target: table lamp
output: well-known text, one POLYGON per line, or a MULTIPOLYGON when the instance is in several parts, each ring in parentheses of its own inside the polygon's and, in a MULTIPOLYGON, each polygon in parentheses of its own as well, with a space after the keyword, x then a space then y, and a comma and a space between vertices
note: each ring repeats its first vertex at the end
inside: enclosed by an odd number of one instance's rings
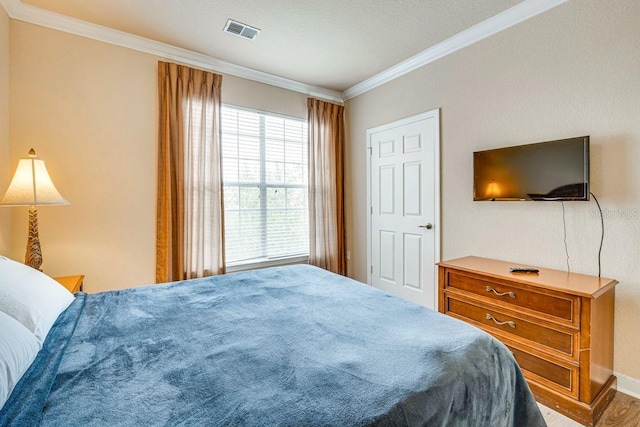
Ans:
POLYGON ((30 148, 29 157, 20 159, 12 180, 5 194, 0 200, 0 206, 29 206, 29 221, 28 238, 25 259, 25 264, 41 271, 42 255, 38 233, 37 211, 35 207, 43 205, 66 205, 70 203, 62 197, 51 180, 45 165, 44 159, 36 157, 36 152, 30 148))

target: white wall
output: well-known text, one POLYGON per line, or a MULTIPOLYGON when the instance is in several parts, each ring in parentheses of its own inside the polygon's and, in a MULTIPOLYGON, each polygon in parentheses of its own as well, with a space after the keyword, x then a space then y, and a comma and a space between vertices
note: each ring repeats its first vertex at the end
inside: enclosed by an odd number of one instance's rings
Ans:
MULTIPOLYGON (((154 283, 155 277, 156 150, 157 140, 157 65, 158 57, 18 21, 11 21, 11 80, 11 171, 32 146, 44 158, 51 176, 62 195, 72 203, 68 206, 42 207, 38 209, 44 271, 51 276, 86 274, 85 289, 90 292, 154 283)), ((231 76, 223 76, 222 102, 302 117, 306 116, 306 96, 285 90, 231 76)), ((26 241, 27 208, 12 208, 12 258, 23 260, 26 241)))
MULTIPOLYGON (((640 337, 637 332, 640 319, 640 89, 640 2, 583 0, 568 2, 545 13, 348 101, 346 108, 348 119, 346 165, 347 248, 351 251, 348 275, 366 281, 366 168, 365 129, 441 107, 442 223, 442 258, 446 259, 474 255, 558 269, 565 268, 561 204, 556 203, 530 202, 472 202, 472 153, 477 150, 585 135, 591 135, 591 190, 598 196, 606 215, 606 233, 602 257, 603 276, 618 279, 615 325, 615 370, 627 376, 640 379, 640 337)), ((566 202, 568 243, 572 271, 596 275, 600 227, 595 202, 566 202)))
MULTIPOLYGON (((10 92, 9 85, 9 43, 10 21, 4 10, 0 7, 0 198, 8 185, 11 175, 11 171, 9 171, 9 150, 10 146, 9 139, 9 106, 10 102, 9 97, 10 92)), ((0 254, 9 255, 10 247, 10 231, 11 227, 10 216, 10 208, 0 208, 0 254)))

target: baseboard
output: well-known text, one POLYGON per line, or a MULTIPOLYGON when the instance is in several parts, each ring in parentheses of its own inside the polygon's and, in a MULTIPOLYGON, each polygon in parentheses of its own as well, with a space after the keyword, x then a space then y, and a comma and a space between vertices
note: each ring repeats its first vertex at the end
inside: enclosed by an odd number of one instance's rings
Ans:
POLYGON ((618 378, 617 386, 617 390, 623 393, 636 398, 640 400, 640 379, 634 378, 614 371, 614 375, 618 378))

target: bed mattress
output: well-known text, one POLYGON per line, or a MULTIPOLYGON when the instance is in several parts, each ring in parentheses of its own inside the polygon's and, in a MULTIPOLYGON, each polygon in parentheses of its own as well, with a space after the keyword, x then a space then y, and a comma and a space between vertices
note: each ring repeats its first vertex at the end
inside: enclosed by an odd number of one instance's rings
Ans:
POLYGON ((23 426, 128 426, 133 425, 258 426, 543 426, 545 422, 511 353, 501 343, 473 326, 351 280, 311 266, 297 265, 88 295, 81 292, 53 326, 38 356, 0 412, 0 425, 23 426))

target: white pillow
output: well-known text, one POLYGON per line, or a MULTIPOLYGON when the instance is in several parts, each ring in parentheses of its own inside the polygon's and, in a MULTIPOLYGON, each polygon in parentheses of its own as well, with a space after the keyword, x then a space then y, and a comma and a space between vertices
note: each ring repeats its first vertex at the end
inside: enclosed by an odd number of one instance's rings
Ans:
POLYGON ((0 256, 0 310, 16 319, 35 335, 42 344, 50 329, 58 317, 71 303, 74 299, 73 295, 55 280, 40 272, 24 264, 13 261, 5 257, 0 256))
POLYGON ((35 358, 40 348, 40 343, 32 333, 20 323, 12 317, 0 311, 0 409, 5 404, 14 387, 31 364, 35 358))

